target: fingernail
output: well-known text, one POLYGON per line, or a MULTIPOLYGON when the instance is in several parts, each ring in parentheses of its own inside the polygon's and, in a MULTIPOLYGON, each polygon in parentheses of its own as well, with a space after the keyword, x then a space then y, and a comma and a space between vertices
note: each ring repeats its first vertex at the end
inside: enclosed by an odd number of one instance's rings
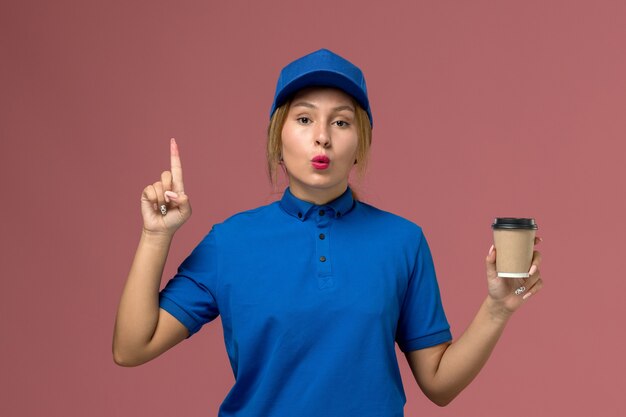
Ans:
POLYGON ((165 191, 166 200, 168 198, 176 200, 178 198, 178 194, 174 192, 170 191, 165 191))
POLYGON ((532 265, 529 271, 529 275, 531 276, 536 272, 537 268, 537 266, 536 265, 532 265))
POLYGON ((525 300, 528 299, 532 294, 531 292, 530 292, 526 294, 522 297, 524 301, 525 300))
POLYGON ((489 250, 488 256, 489 255, 491 255, 494 249, 494 245, 492 244, 489 250))

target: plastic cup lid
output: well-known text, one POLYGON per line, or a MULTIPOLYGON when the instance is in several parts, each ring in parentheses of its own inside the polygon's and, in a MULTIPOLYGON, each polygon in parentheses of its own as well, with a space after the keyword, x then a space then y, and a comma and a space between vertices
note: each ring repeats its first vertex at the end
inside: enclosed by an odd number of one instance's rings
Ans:
POLYGON ((538 226, 533 218, 496 218, 492 226, 493 229, 516 229, 537 230, 538 226))

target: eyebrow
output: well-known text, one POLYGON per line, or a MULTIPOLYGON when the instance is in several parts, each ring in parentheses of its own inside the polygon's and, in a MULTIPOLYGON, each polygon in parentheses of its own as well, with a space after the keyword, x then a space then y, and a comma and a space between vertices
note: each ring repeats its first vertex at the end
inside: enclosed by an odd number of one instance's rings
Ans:
MULTIPOLYGON (((313 109, 317 109, 317 106, 309 102, 300 101, 292 105, 292 107, 304 107, 313 109)), ((355 110, 353 106, 347 105, 342 105, 344 106, 339 106, 332 109, 332 110, 337 112, 339 111, 348 110, 353 112, 354 114, 355 110)))

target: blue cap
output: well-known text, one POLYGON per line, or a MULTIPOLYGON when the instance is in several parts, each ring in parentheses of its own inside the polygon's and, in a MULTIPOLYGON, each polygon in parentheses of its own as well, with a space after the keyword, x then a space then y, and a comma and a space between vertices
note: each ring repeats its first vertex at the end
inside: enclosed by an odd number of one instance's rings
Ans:
POLYGON ((325 86, 338 88, 351 95, 368 114, 372 127, 373 120, 369 103, 364 75, 360 69, 347 60, 327 49, 321 49, 292 62, 283 68, 278 79, 274 100, 270 112, 270 119, 276 109, 294 94, 301 89, 314 86, 325 86))

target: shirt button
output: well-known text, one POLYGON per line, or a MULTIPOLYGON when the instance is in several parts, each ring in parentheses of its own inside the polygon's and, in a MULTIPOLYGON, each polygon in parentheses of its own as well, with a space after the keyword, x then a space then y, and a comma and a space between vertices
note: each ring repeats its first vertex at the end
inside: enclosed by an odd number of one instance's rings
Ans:
POLYGON ((325 212, 324 210, 320 210, 319 213, 320 216, 324 216, 325 212))
POLYGON ((326 261, 326 257, 324 256, 320 256, 320 258, 319 258, 321 262, 325 262, 326 261))
POLYGON ((322 232, 319 236, 320 241, 321 240, 324 240, 325 238, 325 236, 322 232))
POLYGON ((302 218, 302 213, 300 212, 297 213, 298 218, 302 218))

